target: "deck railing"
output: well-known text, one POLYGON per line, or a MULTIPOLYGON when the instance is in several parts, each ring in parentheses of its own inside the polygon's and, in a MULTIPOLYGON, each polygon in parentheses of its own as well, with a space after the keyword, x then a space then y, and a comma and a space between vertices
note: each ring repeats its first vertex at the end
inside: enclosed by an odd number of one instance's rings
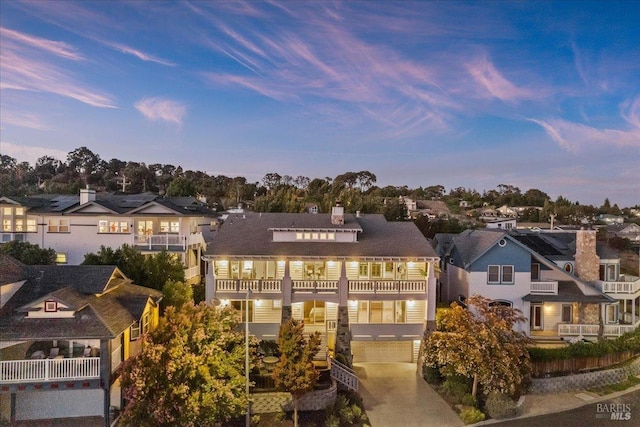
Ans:
POLYGON ((171 247, 181 247, 184 251, 188 246, 195 245, 206 245, 202 233, 198 232, 199 233, 192 233, 187 235, 181 234, 170 234, 168 233, 156 235, 135 235, 134 240, 134 245, 138 247, 144 247, 149 250, 160 249, 164 248, 168 250, 171 247))
MULTIPOLYGON (((571 335, 572 336, 598 336, 599 330, 599 324, 560 324, 558 327, 558 335, 563 336, 571 335)), ((640 322, 639 324, 633 325, 604 325, 603 335, 607 337, 615 337, 623 335, 624 333, 633 331, 639 326, 640 322)))
POLYGON ((347 366, 343 364, 332 358, 329 358, 330 371, 331 377, 348 388, 357 392, 359 387, 359 380, 357 376, 353 370, 347 366))
POLYGON ((0 383, 16 383, 50 381, 77 380, 95 378, 100 378, 100 357, 83 357, 79 358, 40 359, 30 360, 12 360, 0 362, 0 383))
POLYGON ((216 288, 216 292, 221 292, 245 294, 249 288, 252 292, 261 293, 281 293, 281 279, 216 279, 215 284, 216 288))
POLYGON ((532 281, 530 285, 530 290, 531 294, 540 294, 553 295, 557 295, 558 291, 558 281, 532 281))
POLYGON ((426 282, 423 280, 412 281, 408 280, 404 281, 400 280, 349 280, 349 293, 371 293, 378 294, 376 293, 389 294, 396 293, 400 294, 405 293, 422 293, 426 292, 426 282))
POLYGON ((640 293, 640 278, 633 276, 627 276, 621 275, 620 280, 616 281, 599 281, 602 291, 606 293, 634 295, 635 294, 640 293))
POLYGON ((292 280, 292 288, 293 292, 320 293, 337 293, 338 289, 338 280, 292 280))

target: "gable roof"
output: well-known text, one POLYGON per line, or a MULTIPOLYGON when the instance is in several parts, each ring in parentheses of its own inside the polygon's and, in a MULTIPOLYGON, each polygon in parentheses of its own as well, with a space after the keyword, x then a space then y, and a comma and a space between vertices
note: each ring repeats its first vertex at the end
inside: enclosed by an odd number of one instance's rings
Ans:
POLYGON ((471 265, 479 258, 486 253, 503 239, 508 239, 513 241, 506 232, 496 229, 480 229, 478 230, 466 230, 459 234, 453 237, 451 246, 456 248, 466 269, 471 265))
POLYGON ((331 224, 331 214, 255 213, 230 215, 213 237, 213 243, 208 246, 206 255, 218 257, 225 256, 266 256, 271 257, 286 256, 340 258, 355 257, 377 257, 381 258, 388 257, 436 258, 437 255, 427 240, 412 222, 387 222, 383 215, 369 214, 358 217, 351 214, 344 214, 344 225, 340 226, 331 224), (353 243, 319 241, 273 242, 273 230, 292 230, 294 229, 317 230, 332 230, 358 233, 358 241, 353 243))
POLYGON ((22 273, 26 282, 0 310, 0 340, 51 339, 80 339, 99 338, 110 339, 117 336, 141 317, 144 309, 148 303, 157 304, 161 298, 161 292, 132 284, 115 266, 24 266, 22 273), (75 311, 74 317, 56 318, 28 318, 23 313, 36 303, 46 299, 59 301, 75 311))

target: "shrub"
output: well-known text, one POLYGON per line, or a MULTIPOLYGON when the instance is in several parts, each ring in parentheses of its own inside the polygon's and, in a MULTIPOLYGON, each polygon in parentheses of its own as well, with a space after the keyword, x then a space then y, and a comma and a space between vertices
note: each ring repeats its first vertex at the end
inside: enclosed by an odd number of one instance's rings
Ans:
POLYGON ((423 377, 427 383, 432 384, 440 384, 444 378, 441 374, 439 369, 429 366, 425 364, 423 367, 423 377))
POLYGON ((485 402, 485 409, 490 418, 499 419, 515 417, 518 412, 517 404, 507 395, 499 393, 490 393, 485 402))
POLYGON ((336 415, 333 414, 326 417, 325 422, 325 427, 341 427, 340 418, 336 415))
POLYGON ((453 398, 459 403, 461 402, 465 395, 470 393, 471 387, 470 379, 460 376, 456 375, 452 375, 447 377, 446 381, 441 386, 443 392, 449 396, 453 398))
POLYGON ((476 397, 470 394, 465 394, 460 401, 461 404, 466 406, 477 407, 478 405, 478 401, 476 397))
POLYGON ((326 409, 326 417, 325 426, 333 426, 350 425, 354 424, 358 425, 367 422, 367 417, 362 408, 362 402, 361 398, 355 398, 353 393, 340 393, 333 404, 326 409))
POLYGON ((485 420, 485 414, 476 408, 466 408, 461 411, 460 417, 465 424, 473 424, 485 420))

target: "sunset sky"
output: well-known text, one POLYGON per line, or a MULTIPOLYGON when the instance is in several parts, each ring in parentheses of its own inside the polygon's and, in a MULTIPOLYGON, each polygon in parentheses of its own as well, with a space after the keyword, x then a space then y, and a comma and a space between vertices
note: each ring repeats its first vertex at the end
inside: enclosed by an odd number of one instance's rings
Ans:
POLYGON ((640 204, 640 1, 481 2, 421 2, 357 1, 345 2, 99 1, 1 1, 0 8, 0 153, 32 164, 45 154, 65 161, 67 153, 84 145, 105 160, 116 159, 152 163, 168 163, 214 175, 241 176, 257 182, 267 173, 325 178, 351 171, 367 170, 377 175, 377 185, 468 187, 482 192, 503 184, 543 190, 555 199, 559 195, 584 204, 601 205, 606 197, 621 207, 640 204))

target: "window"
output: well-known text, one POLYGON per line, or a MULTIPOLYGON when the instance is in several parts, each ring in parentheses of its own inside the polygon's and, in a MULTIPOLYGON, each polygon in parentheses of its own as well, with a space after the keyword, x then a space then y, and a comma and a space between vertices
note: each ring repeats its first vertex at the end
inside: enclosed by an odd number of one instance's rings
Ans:
POLYGON ((15 215, 18 216, 24 215, 24 208, 22 207, 16 207, 15 210, 15 215))
POLYGON ((63 219, 49 219, 48 224, 48 232, 55 233, 64 233, 69 232, 69 220, 63 219))
POLYGON ((540 264, 536 263, 532 263, 531 266, 531 280, 536 281, 540 280, 540 264))
POLYGON ((130 340, 132 341, 137 340, 140 336, 140 322, 136 321, 130 328, 130 340))
POLYGON ((99 233, 129 233, 129 226, 127 221, 112 221, 100 220, 98 224, 99 233))
POLYGON ((141 329, 141 333, 144 334, 148 333, 150 330, 150 315, 148 312, 143 315, 141 329))
POLYGON ((368 263, 359 263, 359 276, 364 277, 368 277, 368 267, 369 267, 368 263))
POLYGON ((564 268, 565 271, 569 273, 572 273, 573 271, 573 265, 570 263, 565 263, 564 268))
POLYGON ((369 323, 406 323, 406 301, 369 301, 369 323))
POLYGON ((325 320, 326 312, 325 301, 305 301, 303 305, 303 312, 305 324, 324 324, 325 320))
POLYGON ((2 228, 4 232, 11 232, 13 231, 12 226, 12 221, 9 219, 3 219, 2 226, 4 228, 2 228))
POLYGON ((614 304, 611 304, 606 306, 606 320, 608 324, 617 323, 618 321, 618 306, 614 304))
POLYGON ((57 312, 58 307, 57 305, 57 301, 48 300, 44 302, 44 311, 47 312, 57 312))
POLYGON ((67 264, 67 255, 66 253, 62 253, 58 252, 60 253, 56 253, 56 261, 55 259, 56 264, 67 264))
POLYGON ((18 232, 23 232, 24 230, 24 220, 22 219, 16 219, 15 222, 15 231, 18 232))
POLYGON ((615 281, 617 278, 616 269, 617 271, 615 263, 610 265, 607 265, 607 281, 615 281))
POLYGON ((562 304, 561 321, 561 322, 566 323, 572 323, 573 315, 573 305, 571 304, 562 304))
MULTIPOLYGON (((241 322, 246 322, 246 316, 247 310, 245 309, 247 301, 241 300, 231 301, 232 307, 239 311, 241 316, 241 322)), ((248 321, 253 323, 254 315, 254 301, 248 301, 248 311, 249 317, 248 321)))
POLYGON ((36 232, 37 230, 36 220, 34 219, 27 219, 27 232, 36 232))
POLYGON ((177 221, 161 221, 160 224, 160 232, 163 233, 178 233, 179 231, 179 222, 177 221))
POLYGON ((10 207, 3 207, 3 215, 7 216, 11 216, 12 214, 12 208, 10 207))
POLYGON ((496 265, 489 265, 488 268, 488 282, 491 283, 499 283, 500 281, 500 266, 496 265))
POLYGON ((371 264, 371 277, 374 278, 381 278, 382 276, 382 263, 377 262, 371 264))
POLYGON ((513 275, 514 271, 514 267, 505 265, 506 266, 502 266, 502 283, 513 283, 514 279, 513 275))

